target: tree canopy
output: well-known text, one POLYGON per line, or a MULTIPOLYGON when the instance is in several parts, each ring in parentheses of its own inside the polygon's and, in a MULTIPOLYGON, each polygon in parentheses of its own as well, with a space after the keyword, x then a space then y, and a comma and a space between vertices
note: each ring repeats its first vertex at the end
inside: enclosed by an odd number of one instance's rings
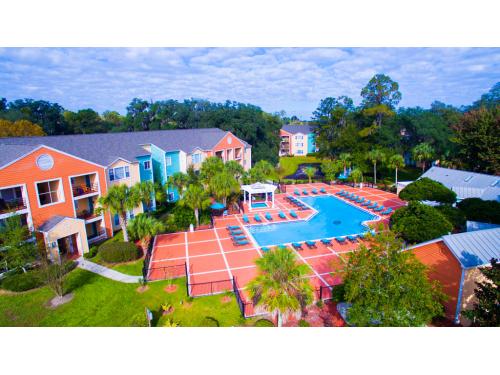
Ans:
POLYGON ((399 197, 404 200, 409 201, 432 201, 451 204, 455 203, 457 197, 455 192, 449 189, 441 183, 425 177, 417 180, 409 184, 400 192, 399 197))

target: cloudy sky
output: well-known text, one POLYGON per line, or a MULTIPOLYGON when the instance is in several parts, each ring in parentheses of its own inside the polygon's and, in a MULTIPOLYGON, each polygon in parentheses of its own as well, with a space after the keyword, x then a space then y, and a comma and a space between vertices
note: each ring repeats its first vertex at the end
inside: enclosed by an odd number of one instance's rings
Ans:
POLYGON ((257 105, 269 112, 284 110, 289 115, 295 115, 307 120, 323 97, 347 95, 359 103, 361 89, 375 73, 385 73, 398 82, 403 96, 400 106, 429 106, 434 99, 455 105, 470 104, 500 80, 500 49, 468 48, 359 48, 355 49, 321 48, 156 48, 150 49, 98 48, 0 48, 0 96, 11 100, 29 97, 57 102, 69 110, 92 108, 100 112, 109 109, 125 113, 127 104, 135 97, 149 100, 199 98, 215 101, 233 100, 257 105))

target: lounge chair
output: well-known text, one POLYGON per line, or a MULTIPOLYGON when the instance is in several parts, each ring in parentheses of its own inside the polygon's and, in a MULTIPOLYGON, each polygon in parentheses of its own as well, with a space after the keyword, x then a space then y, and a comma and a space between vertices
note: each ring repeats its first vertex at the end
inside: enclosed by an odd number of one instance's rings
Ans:
POLYGON ((293 244, 292 242, 292 247, 298 250, 302 250, 302 244, 295 242, 293 244))
POLYGON ((298 189, 295 189, 294 192, 295 195, 300 196, 300 193, 298 189))
POLYGON ((232 236, 236 235, 240 235, 244 233, 242 230, 233 230, 235 231, 230 231, 230 233, 232 236))
POLYGON ((384 210, 386 208, 383 206, 384 205, 380 206, 374 209, 373 211, 376 212, 380 212, 384 210))
POLYGON ((378 202, 377 204, 376 202, 366 207, 369 209, 373 209, 377 207, 378 206, 378 202))
POLYGON ((356 195, 352 195, 349 199, 352 201, 356 201, 358 198, 358 196, 356 195))
POLYGON ((234 225, 228 225, 227 228, 228 230, 232 230, 241 229, 240 226, 234 225))
POLYGON ((237 240, 233 241, 236 245, 240 246, 249 244, 250 242, 247 240, 240 240, 236 241, 237 240))
POLYGON ((309 194, 307 190, 305 189, 303 189, 302 192, 304 195, 308 195, 309 194))
POLYGON ((370 206, 368 205, 372 204, 371 200, 368 200, 364 202, 360 205, 365 206, 370 206))
POLYGON ((246 239, 246 236, 244 235, 234 235, 232 238, 235 240, 242 240, 246 239))
POLYGON ((329 239, 321 239, 321 242, 325 245, 329 245, 331 244, 331 240, 329 239))
POLYGON ((270 248, 268 247, 261 247, 261 251, 266 252, 270 250, 270 248))
POLYGON ((286 249, 289 248, 285 245, 278 245, 277 248, 280 249, 286 249))
POLYGON ((393 209, 392 208, 388 208, 384 211, 380 213, 383 215, 387 215, 391 213, 392 213, 393 209))
POLYGON ((323 188, 321 188, 320 191, 322 193, 326 193, 326 190, 323 188))
POLYGON ((318 194, 318 192, 316 188, 314 188, 310 191, 314 194, 318 194))
POLYGON ((316 248, 316 242, 314 241, 305 241, 305 244, 310 248, 316 248))
POLYGON ((356 200, 357 203, 360 203, 364 202, 365 198, 363 197, 361 197, 356 200))
POLYGON ((290 210, 290 211, 289 213, 292 218, 298 218, 298 216, 294 210, 290 210))
POLYGON ((346 238, 344 237, 336 237, 336 239, 335 237, 336 241, 340 243, 344 243, 346 240, 346 238))
POLYGON ((357 235, 348 235, 347 238, 351 241, 356 241, 357 239, 357 235))
POLYGON ((279 215, 280 218, 285 219, 286 219, 286 216, 281 210, 278 215, 279 215))
POLYGON ((265 218, 270 221, 274 220, 273 219, 269 212, 266 212, 265 214, 265 218))
POLYGON ((344 191, 345 190, 342 190, 335 193, 337 195, 343 195, 344 191))
POLYGON ((261 221, 262 223, 262 220, 258 214, 255 214, 254 216, 254 220, 260 223, 261 221))
POLYGON ((250 223, 248 216, 245 214, 243 214, 242 218, 244 222, 248 224, 249 223, 250 223))

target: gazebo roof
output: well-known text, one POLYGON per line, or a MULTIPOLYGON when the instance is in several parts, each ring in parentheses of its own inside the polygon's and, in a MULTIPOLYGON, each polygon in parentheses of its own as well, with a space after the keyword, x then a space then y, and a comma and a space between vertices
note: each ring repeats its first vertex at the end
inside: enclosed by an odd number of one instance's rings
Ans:
POLYGON ((242 185, 241 188, 242 190, 247 192, 251 194, 265 193, 274 192, 277 188, 277 186, 270 184, 258 182, 250 185, 242 185))

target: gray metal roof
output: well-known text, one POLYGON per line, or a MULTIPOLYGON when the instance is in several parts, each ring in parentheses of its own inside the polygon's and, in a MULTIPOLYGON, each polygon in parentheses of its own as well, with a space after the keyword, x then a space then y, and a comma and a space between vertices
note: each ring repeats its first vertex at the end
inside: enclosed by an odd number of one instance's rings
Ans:
MULTIPOLYGON (((196 129, 184 129, 113 133, 87 134, 33 137, 0 138, 0 167, 10 162, 23 154, 21 146, 24 146, 24 150, 29 150, 28 146, 46 145, 101 165, 106 166, 120 158, 133 162, 139 156, 150 154, 140 145, 153 144, 166 151, 173 151, 180 150, 190 154, 196 147, 205 150, 211 149, 228 133, 218 128, 200 128, 196 129)), ((245 146, 250 147, 245 141, 245 146)))
POLYGON ((490 175, 466 171, 437 167, 432 167, 420 177, 426 177, 439 182, 454 191, 459 199, 463 199, 476 197, 486 200, 495 200, 500 201, 500 176, 490 175))
POLYGON ((442 236, 442 238, 447 247, 452 251, 464 268, 471 268, 489 264, 492 258, 500 259, 500 228, 496 228, 492 229, 488 229, 442 236))
POLYGON ((309 125, 284 125, 283 124, 282 129, 292 134, 300 133, 304 134, 313 133, 314 127, 309 125))
POLYGON ((38 230, 42 232, 48 232, 52 229, 58 224, 62 221, 69 217, 61 216, 57 215, 52 217, 39 226, 38 230))

